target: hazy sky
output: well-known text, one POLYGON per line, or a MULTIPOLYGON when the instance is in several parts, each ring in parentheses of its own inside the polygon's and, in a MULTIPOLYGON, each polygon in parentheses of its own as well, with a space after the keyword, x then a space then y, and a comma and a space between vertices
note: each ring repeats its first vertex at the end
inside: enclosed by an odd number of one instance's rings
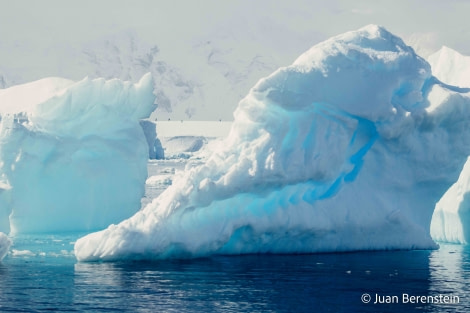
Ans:
POLYGON ((372 23, 382 25, 418 48, 418 52, 425 54, 438 49, 441 45, 446 45, 470 56, 470 24, 468 20, 470 12, 470 1, 460 0, 386 0, 356 0, 352 1, 340 0, 294 0, 286 1, 264 0, 259 1, 235 0, 231 1, 193 0, 180 1, 140 0, 127 1, 119 0, 82 0, 78 1, 58 0, 29 1, 25 0, 0 0, 0 45, 11 42, 34 47, 46 47, 52 44, 67 44, 81 42, 124 29, 134 29, 144 38, 158 42, 159 37, 172 38, 176 41, 190 39, 218 29, 232 31, 239 36, 266 36, 272 26, 273 48, 289 46, 288 36, 304 39, 306 48, 328 37, 372 23))

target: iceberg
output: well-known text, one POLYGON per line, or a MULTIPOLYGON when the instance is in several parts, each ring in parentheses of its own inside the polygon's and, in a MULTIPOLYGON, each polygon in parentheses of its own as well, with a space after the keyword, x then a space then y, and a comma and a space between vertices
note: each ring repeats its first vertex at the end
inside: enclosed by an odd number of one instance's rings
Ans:
MULTIPOLYGON (((449 189, 437 203, 432 217, 430 230, 432 238, 437 241, 460 244, 470 244, 470 160, 467 159, 457 182, 449 188, 449 189)), ((431 65, 433 73, 436 77, 445 83, 463 87, 470 87, 470 57, 462 55, 456 51, 444 46, 440 50, 429 57, 428 60, 431 65)))
POLYGON ((371 25, 334 37, 313 47, 299 57, 292 65, 281 68, 258 82, 238 105, 229 136, 212 148, 213 152, 204 164, 187 170, 176 178, 168 189, 129 219, 100 231, 83 236, 75 243, 75 255, 79 261, 202 257, 215 254, 278 253, 301 253, 388 249, 425 249, 438 247, 430 237, 430 225, 435 203, 456 179, 470 151, 470 95, 467 90, 449 88, 431 75, 430 65, 401 40, 382 27, 371 25))
POLYGON ((437 203, 432 217, 430 230, 432 238, 439 242, 443 242, 461 244, 466 244, 470 243, 470 162, 468 159, 456 183, 449 188, 441 199, 437 203))
POLYGON ((148 117, 155 108, 152 77, 147 73, 136 85, 118 80, 90 79, 86 78, 76 83, 65 79, 51 78, 0 90, 0 231, 13 234, 26 233, 49 233, 98 230, 132 216, 140 207, 140 200, 144 193, 144 184, 147 177, 147 162, 150 148, 138 120, 148 117))
POLYGON ((11 241, 4 233, 0 232, 0 261, 2 261, 5 256, 8 252, 9 248, 11 245, 11 241))
POLYGON ((454 50, 448 47, 444 46, 441 49, 428 57, 428 61, 431 66, 433 75, 443 82, 447 84, 462 87, 470 87, 470 56, 465 56, 454 50))
POLYGON ((169 159, 189 159, 195 152, 200 152, 203 147, 206 146, 209 140, 208 138, 200 136, 174 136, 176 137, 162 138, 161 141, 165 151, 165 156, 169 159))
POLYGON ((149 155, 149 159, 164 159, 165 157, 164 150, 161 141, 157 138, 156 125, 154 122, 147 120, 140 120, 140 125, 144 132, 145 137, 148 145, 149 155))

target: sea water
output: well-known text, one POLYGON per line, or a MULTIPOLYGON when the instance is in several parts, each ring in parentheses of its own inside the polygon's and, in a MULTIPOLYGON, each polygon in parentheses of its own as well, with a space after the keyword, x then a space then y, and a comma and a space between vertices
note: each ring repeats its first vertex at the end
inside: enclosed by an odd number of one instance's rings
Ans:
POLYGON ((167 260, 147 262, 77 263, 71 253, 73 246, 72 235, 34 236, 14 237, 15 243, 12 253, 0 264, 0 312, 216 312, 407 312, 411 311, 432 312, 470 312, 470 249, 464 246, 442 245, 439 250, 338 253, 331 254, 216 256, 208 258, 184 260, 167 260), (403 303, 403 295, 414 296, 447 296, 458 297, 458 303, 403 303), (365 294, 370 295, 370 303, 365 303, 365 294))
MULTIPOLYGON (((166 260, 147 262, 78 263, 73 254, 73 244, 82 234, 22 235, 12 238, 13 244, 9 253, 0 265, 0 312, 353 312, 470 312, 470 250, 467 246, 441 244, 440 250, 418 251, 390 251, 294 255, 267 255, 215 256, 207 258, 183 260, 166 260)), ((143 204, 160 193, 171 183, 171 175, 185 168, 185 161, 150 161, 149 166, 150 176, 156 176, 152 183, 147 185, 143 204)))

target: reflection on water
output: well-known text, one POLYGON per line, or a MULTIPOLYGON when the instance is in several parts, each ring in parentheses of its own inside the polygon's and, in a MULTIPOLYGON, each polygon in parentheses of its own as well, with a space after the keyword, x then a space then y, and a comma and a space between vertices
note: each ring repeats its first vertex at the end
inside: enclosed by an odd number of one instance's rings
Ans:
POLYGON ((439 251, 406 251, 300 255, 283 256, 279 255, 220 256, 193 260, 174 260, 150 262, 96 263, 76 263, 70 256, 50 257, 54 254, 9 255, 0 266, 0 312, 24 311, 97 312, 326 312, 403 312, 417 310, 423 312, 469 312, 470 250, 464 246, 442 245, 439 251), (385 304, 373 304, 376 294, 383 296, 400 296, 404 293, 422 296, 443 294, 458 295, 461 303, 448 305, 399 303, 385 304), (369 292, 373 301, 368 304, 362 303, 361 296, 369 292))
MULTIPOLYGON (((460 296, 460 305, 457 306, 460 312, 470 312, 470 246, 441 244, 440 249, 431 253, 430 256, 430 293, 453 294, 460 296)), ((441 308, 446 307, 450 313, 457 307, 452 305, 448 305, 446 306, 440 306, 441 308)))

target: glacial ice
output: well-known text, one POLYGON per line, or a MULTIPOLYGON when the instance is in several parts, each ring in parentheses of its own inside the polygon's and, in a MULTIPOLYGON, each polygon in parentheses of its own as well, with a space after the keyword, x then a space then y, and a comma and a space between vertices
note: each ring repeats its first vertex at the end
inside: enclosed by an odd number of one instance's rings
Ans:
POLYGON ((163 138, 161 140, 163 147, 164 145, 165 156, 169 159, 186 158, 190 158, 194 152, 198 152, 207 144, 208 140, 206 137, 198 136, 175 136, 177 137, 163 138))
POLYGON ((380 26, 372 25, 337 36, 313 47, 302 55, 290 66, 279 69, 268 77, 260 80, 239 104, 231 131, 203 165, 185 171, 156 199, 127 220, 81 238, 75 243, 75 255, 80 261, 197 257, 216 254, 270 253, 294 253, 386 249, 436 248, 428 231, 435 203, 456 179, 470 151, 470 94, 447 88, 431 75, 430 65, 399 39, 380 26))
POLYGON ((156 125, 154 122, 147 120, 140 120, 140 125, 144 132, 145 137, 149 148, 149 159, 164 159, 165 157, 164 150, 161 141, 157 138, 156 125))
POLYGON ((470 87, 470 56, 465 56, 454 50, 448 47, 444 46, 441 49, 428 57, 428 61, 432 68, 433 75, 446 84, 462 87, 470 87))
POLYGON ((432 217, 430 230, 432 237, 435 241, 462 244, 466 244, 470 243, 470 161, 467 160, 458 180, 455 184, 451 186, 444 195, 437 203, 432 217))
POLYGON ((53 78, 13 87, 0 91, 0 231, 7 233, 52 233, 70 231, 88 231, 100 229, 129 217, 139 209, 147 176, 148 144, 138 120, 148 117, 155 108, 153 90, 153 81, 151 75, 145 75, 136 85, 118 80, 88 79, 75 83, 66 80, 53 78))
POLYGON ((0 232, 0 261, 3 259, 8 252, 9 248, 11 245, 11 241, 4 233, 0 232))
MULTIPOLYGON (((437 203, 432 217, 430 230, 432 239, 441 242, 464 244, 470 243, 470 162, 469 158, 464 166, 457 182, 449 188, 449 189, 437 203)), ((431 65, 433 73, 437 78, 445 83, 463 87, 470 87, 470 57, 461 55, 461 54, 447 47, 442 47, 439 51, 429 57, 429 62, 431 65)))

